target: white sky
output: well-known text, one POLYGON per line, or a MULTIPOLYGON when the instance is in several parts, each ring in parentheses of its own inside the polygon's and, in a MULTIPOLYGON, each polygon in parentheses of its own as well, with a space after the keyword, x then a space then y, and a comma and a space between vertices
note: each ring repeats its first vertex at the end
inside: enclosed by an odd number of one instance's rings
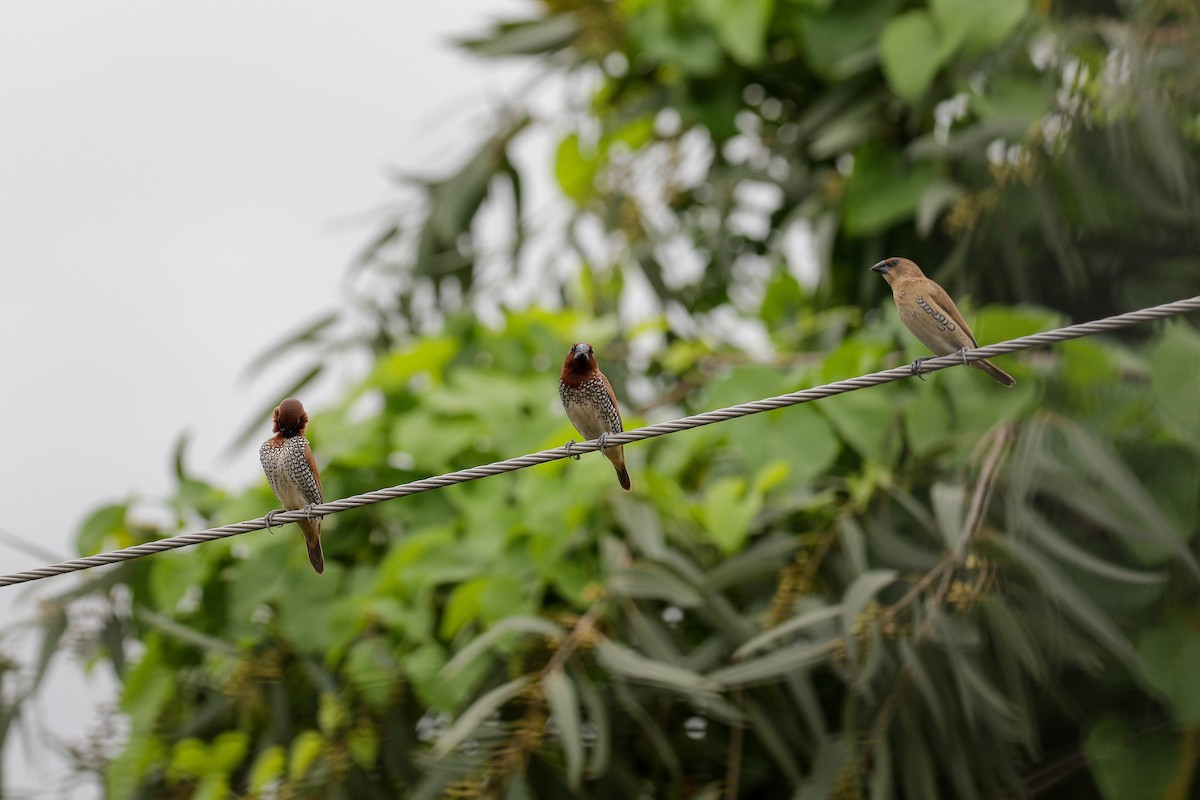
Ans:
MULTIPOLYGON (((171 493, 170 452, 181 432, 191 432, 191 467, 223 486, 239 487, 261 478, 253 448, 227 461, 220 457, 234 433, 292 377, 284 370, 247 382, 242 370, 262 348, 338 303, 344 268, 374 229, 370 223, 346 224, 397 197, 385 174, 393 166, 415 173, 450 164, 480 131, 476 122, 526 74, 527 67, 474 59, 452 49, 449 37, 480 32, 492 18, 522 16, 532 4, 515 0, 291 2, 174 4, 142 0, 8 0, 0 5, 0 366, 1 375, 0 528, 68 558, 79 523, 96 505, 133 496, 153 500, 171 493)), ((38 716, 69 739, 80 737, 94 720, 91 703, 111 697, 106 675, 83 681, 73 666, 59 670, 38 716)), ((66 770, 35 738, 31 750, 10 746, 5 754, 7 796, 98 798, 95 786, 58 790, 66 770)), ((0 588, 3 628, 37 611, 28 589, 0 588)), ((42 560, 0 542, 0 573, 38 566, 42 560)), ((41 582, 52 595, 69 588, 70 577, 41 582)), ((12 636, 0 640, 0 652, 28 647, 12 636)))

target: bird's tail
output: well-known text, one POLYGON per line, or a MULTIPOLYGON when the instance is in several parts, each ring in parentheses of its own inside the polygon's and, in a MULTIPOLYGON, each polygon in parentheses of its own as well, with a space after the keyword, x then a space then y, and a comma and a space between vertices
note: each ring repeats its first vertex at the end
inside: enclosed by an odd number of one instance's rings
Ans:
POLYGON ((320 519, 300 520, 298 524, 304 535, 309 560, 316 573, 322 574, 324 570, 324 562, 320 536, 320 519))
POLYGON ((1010 389, 1015 383, 1014 378, 987 360, 976 361, 970 365, 985 372, 997 382, 1010 389))
POLYGON ((616 471, 619 482, 623 489, 627 491, 631 490, 631 481, 627 470, 623 453, 623 445, 606 449, 602 452, 611 461, 616 471))

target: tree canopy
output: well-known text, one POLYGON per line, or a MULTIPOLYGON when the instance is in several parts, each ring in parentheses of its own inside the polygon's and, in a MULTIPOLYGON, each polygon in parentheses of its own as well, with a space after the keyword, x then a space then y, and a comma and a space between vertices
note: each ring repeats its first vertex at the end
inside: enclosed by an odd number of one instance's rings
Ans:
MULTIPOLYGON (((1191 796, 1199 719, 1196 534, 1200 518, 1200 333, 1181 320, 999 360, 1018 380, 1011 391, 960 368, 626 447, 636 491, 624 494, 599 455, 538 467, 327 517, 324 576, 313 575, 295 526, 124 563, 75 583, 48 606, 33 690, 71 629, 92 668, 116 674, 129 735, 114 757, 87 761, 113 798, 840 797, 1191 796)), ((591 341, 624 406, 627 427, 795 390, 904 363, 927 353, 902 327, 871 264, 888 255, 909 255, 956 295, 982 343, 1200 292, 1200 87, 1191 68, 1200 49, 1200 12, 1192 2, 709 0, 550 0, 461 44, 485 58, 523 58, 543 66, 532 87, 495 112, 494 126, 455 173, 404 178, 421 201, 383 226, 354 266, 356 300, 288 340, 311 358, 289 395, 351 349, 371 355, 371 371, 333 404, 308 409, 326 498, 337 498, 560 444, 575 434, 557 404, 557 367, 571 342, 591 341), (537 198, 538 164, 552 175, 559 198, 537 198)), ((174 530, 150 529, 122 502, 97 509, 78 534, 83 555, 261 515, 276 505, 265 480, 241 489, 192 473, 180 452, 174 530)), ((257 415, 246 439, 266 438, 269 426, 257 415)), ((26 708, 7 705, 0 733, 26 708)))

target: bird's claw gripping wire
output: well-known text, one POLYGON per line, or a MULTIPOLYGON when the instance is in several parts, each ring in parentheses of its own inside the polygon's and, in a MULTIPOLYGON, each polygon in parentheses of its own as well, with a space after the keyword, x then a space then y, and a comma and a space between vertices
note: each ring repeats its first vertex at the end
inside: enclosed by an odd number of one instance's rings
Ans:
POLYGON ((573 446, 576 442, 572 439, 570 439, 566 442, 565 447, 568 457, 569 457, 576 461, 580 460, 581 456, 572 452, 573 446))
POLYGON ((316 504, 310 503, 299 510, 304 511, 308 518, 309 519, 313 519, 318 518, 313 514, 312 510, 316 504))
POLYGON ((968 348, 964 347, 959 351, 964 366, 969 366, 970 363, 967 357, 968 348))
POLYGON ((912 374, 920 379, 920 380, 925 381, 926 379, 921 369, 921 364, 929 358, 927 357, 917 357, 910 366, 912 374))
POLYGON ((269 511, 263 516, 266 524, 266 528, 268 531, 273 533, 272 529, 274 525, 274 517, 282 511, 279 509, 274 509, 269 511))
POLYGON ((607 448, 608 432, 602 432, 598 439, 600 449, 603 450, 607 448))

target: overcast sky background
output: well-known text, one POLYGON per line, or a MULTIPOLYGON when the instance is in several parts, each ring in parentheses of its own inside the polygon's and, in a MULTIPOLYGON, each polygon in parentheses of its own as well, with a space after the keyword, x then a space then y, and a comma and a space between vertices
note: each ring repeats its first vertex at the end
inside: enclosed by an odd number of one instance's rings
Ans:
MULTIPOLYGON (((490 20, 520 16, 531 5, 521 0, 456 0, 450 3, 353 0, 336 4, 305 2, 166 4, 151 0, 65 1, 10 0, 0 5, 0 351, 2 362, 0 478, 0 529, 68 559, 79 524, 92 508, 133 496, 153 500, 171 493, 171 447, 185 430, 191 435, 190 466, 228 488, 262 480, 253 447, 231 459, 222 455, 231 438, 289 377, 285 371, 248 381, 243 370, 263 348, 339 302, 345 268, 373 230, 370 213, 398 197, 386 176, 393 167, 416 173, 451 164, 481 131, 476 123, 527 75, 528 67, 474 59, 452 48, 449 38, 483 31, 490 20)), ((39 722, 78 740, 95 721, 94 702, 111 700, 112 682, 103 674, 82 682, 74 665, 55 672, 52 691, 39 705, 39 722)), ((30 753, 11 739, 5 754, 5 796, 99 798, 95 785, 64 788, 65 766, 34 737, 30 753)), ((4 630, 37 611, 29 588, 0 588, 0 617, 4 630)), ((0 574, 40 566, 43 559, 0 541, 0 574)), ((0 652, 27 652, 31 643, 9 633, 0 640, 0 652)), ((41 581, 40 592, 60 593, 72 578, 41 581)))

